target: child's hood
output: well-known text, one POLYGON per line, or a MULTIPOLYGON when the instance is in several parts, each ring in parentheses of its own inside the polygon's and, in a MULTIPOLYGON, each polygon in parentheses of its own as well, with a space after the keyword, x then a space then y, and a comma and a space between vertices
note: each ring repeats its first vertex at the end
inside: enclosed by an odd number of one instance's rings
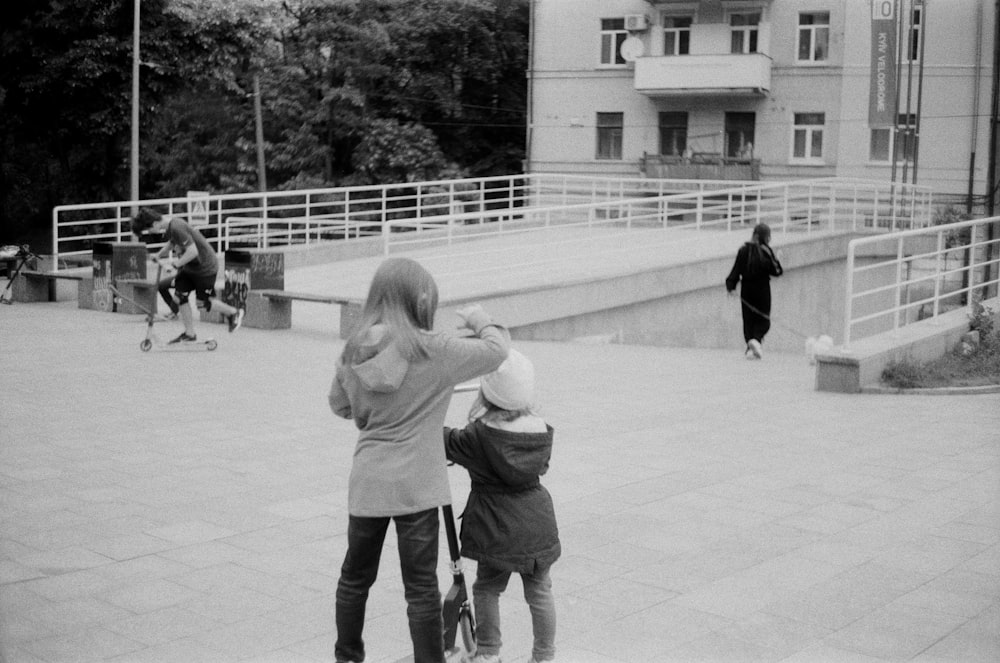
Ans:
POLYGON ((393 392, 401 385, 409 367, 409 363, 393 340, 388 327, 384 325, 376 325, 370 328, 358 348, 352 368, 364 387, 371 391, 384 393, 393 392))
POLYGON ((490 443, 483 445, 484 452, 493 470, 505 484, 515 486, 531 482, 547 472, 552 449, 554 429, 546 424, 544 433, 527 433, 495 428, 480 422, 489 432, 490 443))

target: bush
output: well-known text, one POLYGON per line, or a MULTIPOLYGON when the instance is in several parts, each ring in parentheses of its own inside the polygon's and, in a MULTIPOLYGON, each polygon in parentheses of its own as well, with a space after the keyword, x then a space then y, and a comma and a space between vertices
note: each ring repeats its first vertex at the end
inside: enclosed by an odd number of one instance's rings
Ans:
POLYGON ((926 371, 922 365, 913 362, 908 359, 893 360, 884 368, 880 379, 886 384, 893 387, 902 388, 913 388, 924 386, 926 379, 926 371))

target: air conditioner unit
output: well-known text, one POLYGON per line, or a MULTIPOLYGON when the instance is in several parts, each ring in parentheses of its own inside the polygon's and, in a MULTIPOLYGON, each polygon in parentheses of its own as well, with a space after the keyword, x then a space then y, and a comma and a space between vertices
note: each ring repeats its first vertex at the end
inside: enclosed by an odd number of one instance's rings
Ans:
POLYGON ((648 20, 646 14, 634 14, 630 15, 625 15, 625 28, 629 31, 645 31, 648 27, 648 20))

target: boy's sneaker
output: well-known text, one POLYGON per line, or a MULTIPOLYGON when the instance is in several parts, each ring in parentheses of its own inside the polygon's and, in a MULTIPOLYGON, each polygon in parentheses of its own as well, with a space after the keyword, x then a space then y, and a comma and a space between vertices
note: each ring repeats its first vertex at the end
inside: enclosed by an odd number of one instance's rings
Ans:
POLYGON ((168 342, 171 344, 175 344, 185 342, 193 342, 197 341, 196 335, 183 332, 178 337, 168 342))
POLYGON ((761 359, 763 355, 762 348, 760 342, 755 339, 751 339, 748 344, 750 350, 753 354, 756 359, 761 359))
POLYGON ((230 333, 234 332, 241 326, 245 313, 245 309, 239 308, 236 313, 227 317, 228 323, 228 329, 230 333))

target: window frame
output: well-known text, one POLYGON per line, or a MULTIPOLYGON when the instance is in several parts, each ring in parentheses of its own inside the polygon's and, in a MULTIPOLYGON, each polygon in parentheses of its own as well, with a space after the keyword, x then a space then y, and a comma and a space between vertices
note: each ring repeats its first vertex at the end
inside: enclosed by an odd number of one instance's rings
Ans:
POLYGON ((878 127, 870 128, 869 139, 869 163, 880 165, 888 165, 892 163, 892 155, 894 155, 896 163, 914 163, 916 152, 919 146, 919 135, 915 134, 916 126, 916 114, 910 112, 908 121, 906 113, 898 113, 896 127, 878 127), (885 159, 876 158, 873 152, 873 143, 877 132, 885 132, 887 145, 885 159), (901 141, 897 142, 897 137, 903 133, 900 129, 911 128, 915 131, 911 139, 907 133, 901 141))
POLYGON ((597 112, 595 120, 595 135, 596 141, 595 160, 604 161, 623 161, 623 153, 624 117, 624 112, 597 112), (608 124, 602 123, 602 119, 606 120, 615 118, 619 121, 615 124, 608 124), (609 154, 602 154, 602 150, 607 145, 609 154), (617 156, 615 154, 617 148, 617 156))
POLYGON ((687 141, 690 119, 689 111, 659 111, 657 116, 658 132, 658 147, 660 156, 669 156, 682 157, 687 147, 687 141), (674 152, 663 152, 665 138, 668 134, 673 137, 672 143, 676 149, 674 152), (664 121, 670 116, 671 122, 664 121), (683 117, 683 125, 679 120, 683 117))
POLYGON ((623 16, 613 18, 601 18, 599 37, 600 44, 598 66, 602 68, 625 68, 628 63, 622 56, 620 51, 621 45, 630 34, 625 28, 625 20, 623 16), (622 27, 606 27, 606 23, 620 23, 622 27), (606 56, 610 56, 610 61, 605 60, 606 56), (607 49, 611 49, 610 54, 607 49))
POLYGON ((789 162, 793 164, 810 165, 826 165, 824 140, 826 127, 826 112, 806 111, 804 112, 792 112, 792 136, 789 162), (798 136, 801 131, 803 135, 803 144, 805 152, 804 156, 797 156, 796 151, 798 136), (822 119, 822 123, 799 123, 800 116, 804 118, 808 116, 818 116, 822 119), (819 156, 812 154, 817 137, 819 141, 819 156))
POLYGON ((675 56, 690 55, 690 51, 693 25, 695 24, 696 18, 695 13, 681 12, 664 12, 661 18, 661 28, 663 40, 663 47, 662 51, 664 56, 675 56), (685 27, 668 27, 667 22, 677 19, 686 19, 690 21, 689 25, 685 27), (667 52, 668 42, 668 35, 674 36, 674 52, 667 52), (686 35, 686 44, 684 39, 686 35))
POLYGON ((830 11, 802 11, 798 13, 798 21, 796 26, 795 55, 796 64, 800 66, 826 66, 830 60, 830 11), (817 58, 817 47, 819 42, 816 36, 821 32, 825 33, 825 53, 822 59, 817 58), (809 33, 809 59, 801 58, 803 45, 803 33, 809 33), (803 23, 803 18, 808 17, 825 17, 826 23, 803 23))
POLYGON ((727 12, 727 21, 730 32, 730 54, 751 54, 760 52, 760 25, 763 21, 763 10, 758 9, 734 9, 727 12), (738 17, 751 17, 756 16, 757 21, 755 24, 733 25, 733 18, 738 17), (737 34, 741 35, 741 51, 734 50, 733 39, 737 34))

